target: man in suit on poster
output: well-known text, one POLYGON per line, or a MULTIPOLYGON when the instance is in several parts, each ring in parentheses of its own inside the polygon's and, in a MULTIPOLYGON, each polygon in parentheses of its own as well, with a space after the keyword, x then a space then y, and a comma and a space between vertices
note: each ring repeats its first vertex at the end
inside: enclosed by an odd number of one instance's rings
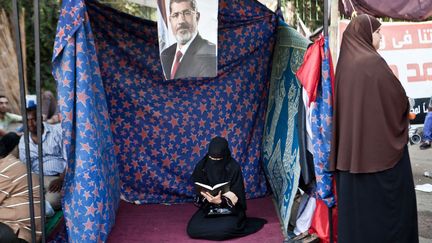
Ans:
POLYGON ((216 45, 202 38, 198 32, 197 28, 200 17, 200 12, 198 12, 196 5, 196 0, 170 0, 170 9, 169 22, 177 42, 161 52, 161 59, 163 68, 166 79, 182 78, 189 77, 215 77, 217 73, 217 66, 216 45))

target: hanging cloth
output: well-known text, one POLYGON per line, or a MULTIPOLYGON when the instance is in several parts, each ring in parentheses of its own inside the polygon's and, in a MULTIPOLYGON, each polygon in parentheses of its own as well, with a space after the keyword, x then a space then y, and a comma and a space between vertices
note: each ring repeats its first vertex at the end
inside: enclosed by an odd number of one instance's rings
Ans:
MULTIPOLYGON (((324 58, 324 39, 321 35, 307 50, 305 56, 304 61, 302 65, 296 73, 296 75, 303 86, 306 90, 308 95, 309 101, 307 105, 310 106, 311 103, 315 101, 317 93, 318 84, 321 78, 321 65, 324 58)), ((330 72, 331 81, 332 91, 334 86, 334 73, 330 72)), ((332 58, 331 57, 328 61, 333 70, 332 58)))

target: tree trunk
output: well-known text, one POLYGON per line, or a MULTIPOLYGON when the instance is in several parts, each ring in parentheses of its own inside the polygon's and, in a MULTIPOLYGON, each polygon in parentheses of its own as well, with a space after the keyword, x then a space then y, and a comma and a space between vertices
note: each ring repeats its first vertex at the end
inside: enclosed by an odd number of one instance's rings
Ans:
POLYGON ((284 10, 285 10, 283 14, 284 14, 285 21, 289 26, 296 27, 295 11, 296 11, 293 1, 286 1, 284 10))
POLYGON ((338 23, 340 19, 340 17, 338 9, 338 0, 331 0, 331 7, 330 11, 331 15, 331 24, 329 27, 329 43, 334 67, 336 67, 337 62, 338 44, 338 38, 337 40, 338 34, 338 23))
MULTIPOLYGON (((0 11, 0 95, 3 95, 7 97, 9 101, 10 111, 16 114, 20 114, 20 90, 18 74, 18 68, 17 57, 15 49, 15 44, 13 35, 11 31, 11 25, 7 15, 5 11, 2 8, 0 11)), ((20 25, 22 37, 22 46, 25 47, 24 20, 24 14, 21 14, 20 21, 20 25)), ((23 51, 24 59, 25 61, 25 51, 23 51)), ((25 69, 25 63, 24 66, 25 69)))

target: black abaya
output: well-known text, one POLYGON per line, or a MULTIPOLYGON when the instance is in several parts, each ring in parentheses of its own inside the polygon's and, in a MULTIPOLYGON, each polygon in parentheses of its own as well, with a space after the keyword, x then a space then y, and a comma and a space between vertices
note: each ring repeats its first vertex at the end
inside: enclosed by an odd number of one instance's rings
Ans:
POLYGON ((240 166, 231 156, 227 141, 221 137, 216 137, 210 142, 208 154, 197 164, 192 175, 193 182, 198 182, 213 186, 219 183, 229 181, 231 186, 230 191, 234 193, 238 198, 238 202, 233 206, 229 199, 223 197, 223 201, 229 201, 222 204, 230 209, 233 214, 214 217, 206 217, 209 207, 214 206, 206 201, 202 195, 196 195, 196 204, 199 208, 197 212, 193 215, 188 224, 187 229, 187 233, 191 238, 195 238, 213 240, 224 240, 248 235, 256 232, 261 229, 267 220, 256 218, 246 218, 246 200, 242 174, 240 166), (219 160, 212 160, 211 157, 216 158, 223 158, 219 160))
POLYGON ((418 232, 416 200, 408 150, 406 146, 403 155, 400 161, 392 168, 381 172, 373 173, 351 173, 343 171, 337 171, 336 177, 338 196, 338 242, 343 243, 361 243, 365 242, 374 243, 413 243, 418 242, 418 232))

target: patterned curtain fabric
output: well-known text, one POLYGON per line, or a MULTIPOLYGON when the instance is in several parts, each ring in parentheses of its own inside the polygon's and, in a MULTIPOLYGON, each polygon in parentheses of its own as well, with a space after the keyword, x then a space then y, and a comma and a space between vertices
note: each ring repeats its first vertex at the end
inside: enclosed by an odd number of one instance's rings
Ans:
POLYGON ((322 53, 321 58, 321 82, 318 83, 317 96, 316 100, 311 109, 311 127, 313 136, 312 141, 316 180, 316 198, 323 200, 327 207, 331 207, 335 205, 335 199, 333 191, 333 173, 329 171, 330 161, 330 152, 332 136, 333 99, 333 85, 334 81, 333 68, 329 46, 329 42, 328 37, 321 37, 314 43, 321 47, 319 51, 322 53))
POLYGON ((320 36, 308 49, 306 53, 304 62, 300 68, 296 75, 307 91, 310 104, 311 114, 311 127, 312 133, 313 157, 316 181, 315 193, 317 198, 323 200, 328 207, 332 207, 335 203, 335 199, 332 191, 333 177, 331 172, 329 172, 329 160, 332 135, 332 125, 333 109, 332 104, 333 100, 334 74, 333 67, 329 45, 328 37, 320 36))
POLYGON ((110 119, 94 43, 93 35, 83 1, 63 1, 55 42, 53 61, 53 74, 57 82, 59 105, 62 116, 62 127, 68 162, 64 188, 63 208, 65 217, 69 242, 97 242, 106 240, 109 232, 115 221, 115 213, 119 203, 120 197, 118 168, 113 150, 114 145, 110 128, 110 119))
POLYGON ((261 156, 265 114, 267 104, 271 62, 277 25, 277 16, 257 2, 251 0, 219 1, 218 77, 211 79, 188 79, 164 81, 159 55, 156 23, 129 16, 90 0, 64 0, 58 25, 53 61, 53 73, 58 83, 59 103, 63 119, 63 129, 68 157, 68 168, 65 188, 64 205, 69 240, 73 242, 82 241, 86 242, 105 241, 114 222, 120 194, 125 200, 140 203, 182 202, 191 200, 194 193, 190 178, 194 166, 207 151, 207 146, 211 138, 218 135, 227 138, 234 158, 241 163, 248 198, 263 196, 267 191, 261 156))
POLYGON ((376 17, 387 17, 404 20, 415 21, 423 21, 431 17, 432 17, 432 1, 425 0, 421 1, 415 0, 339 0, 339 11, 345 15, 350 16, 353 12, 353 8, 359 13, 366 13, 376 17))
POLYGON ((274 52, 270 89, 263 142, 263 146, 264 168, 269 179, 283 224, 285 230, 287 230, 292 205, 295 194, 297 190, 300 174, 298 133, 297 126, 298 118, 297 120, 299 102, 303 102, 301 98, 302 89, 300 84, 295 75, 296 72, 303 62, 303 58, 308 45, 309 41, 303 37, 295 30, 284 23, 280 21, 278 31, 276 45, 274 52))

